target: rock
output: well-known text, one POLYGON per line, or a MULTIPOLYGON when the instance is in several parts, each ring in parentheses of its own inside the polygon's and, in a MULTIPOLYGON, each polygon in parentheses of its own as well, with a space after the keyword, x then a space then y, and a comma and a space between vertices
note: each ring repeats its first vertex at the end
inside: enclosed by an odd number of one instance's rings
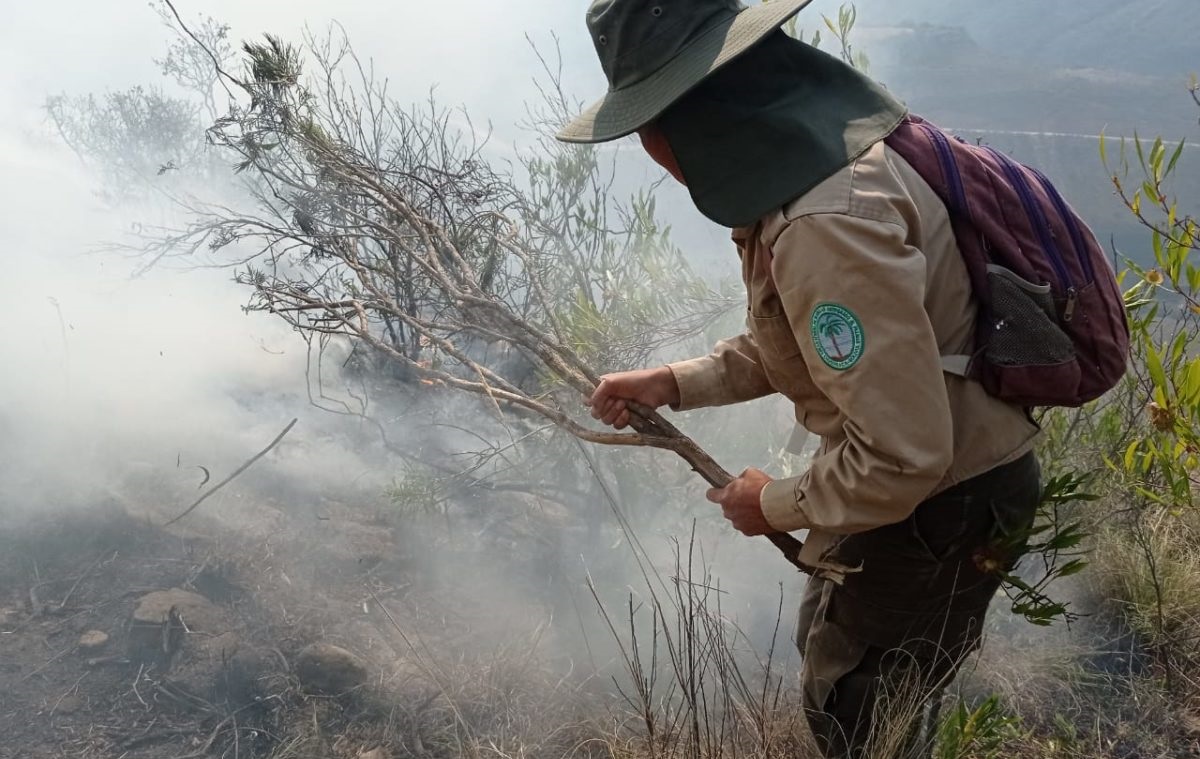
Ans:
POLYGON ((109 640, 109 636, 104 632, 97 630, 90 630, 83 633, 79 640, 78 646, 81 651, 86 652, 95 652, 105 647, 109 640))
POLYGON ((342 693, 365 683, 368 677, 367 664, 356 655, 340 647, 331 644, 317 643, 309 646, 300 652, 296 665, 296 672, 302 684, 313 690, 328 694, 342 693))
POLYGON ((128 640, 128 654, 132 660, 157 663, 164 670, 169 669, 178 654, 183 651, 186 659, 203 662, 211 660, 218 665, 237 651, 237 637, 233 631, 234 625, 229 613, 199 594, 177 588, 152 592, 141 597, 131 617, 128 640))
MULTIPOLYGON (((204 596, 178 588, 173 588, 168 590, 151 592, 141 597, 133 614, 134 624, 150 624, 157 625, 165 623, 172 609, 185 618, 198 622, 216 613, 216 606, 204 596)), ((190 620, 187 625, 193 626, 190 620)))
POLYGON ((390 759, 390 755, 382 748, 375 748, 368 751, 361 751, 358 755, 358 759, 390 759))
POLYGON ((213 693, 214 701, 228 704, 235 709, 244 707, 268 697, 272 691, 277 692, 279 683, 284 681, 286 675, 280 671, 280 663, 272 652, 260 647, 247 644, 239 647, 238 652, 227 660, 219 675, 213 693))

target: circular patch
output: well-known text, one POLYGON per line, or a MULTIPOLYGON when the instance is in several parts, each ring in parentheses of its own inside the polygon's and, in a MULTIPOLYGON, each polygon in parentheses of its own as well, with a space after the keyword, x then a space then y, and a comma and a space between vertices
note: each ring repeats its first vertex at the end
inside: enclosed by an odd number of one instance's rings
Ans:
POLYGON ((813 311, 810 326, 812 338, 818 354, 824 363, 835 370, 842 371, 849 369, 859 362, 865 347, 865 339, 861 322, 850 310, 838 304, 825 303, 817 306, 813 311))

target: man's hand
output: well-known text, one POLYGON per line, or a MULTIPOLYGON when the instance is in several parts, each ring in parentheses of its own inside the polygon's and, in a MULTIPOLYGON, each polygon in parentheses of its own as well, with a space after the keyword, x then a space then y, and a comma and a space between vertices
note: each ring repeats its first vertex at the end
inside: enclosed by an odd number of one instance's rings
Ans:
POLYGON ((592 407, 591 416, 619 430, 628 426, 630 418, 628 402, 633 401, 652 408, 679 403, 680 397, 678 385, 671 370, 665 366, 659 368, 617 373, 602 376, 600 383, 587 403, 592 407))
POLYGON ((772 478, 760 470, 751 468, 746 470, 726 487, 718 489, 710 489, 707 493, 708 500, 721 505, 726 519, 730 521, 735 529, 747 536, 757 536, 777 531, 767 521, 763 515, 761 503, 761 493, 772 478))

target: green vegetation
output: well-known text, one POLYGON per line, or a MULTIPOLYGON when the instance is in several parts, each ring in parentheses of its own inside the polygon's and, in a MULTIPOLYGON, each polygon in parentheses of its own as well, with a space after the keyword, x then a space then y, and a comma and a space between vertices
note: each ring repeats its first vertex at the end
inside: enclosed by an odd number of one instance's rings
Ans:
MULTIPOLYGON (((1048 690, 1004 690, 975 703, 989 719, 970 720, 971 707, 962 705, 943 723, 940 748, 951 756, 987 757, 996 755, 1095 757, 1155 755, 1165 747, 1195 742, 1190 708, 1200 696, 1200 532, 1194 500, 1200 459, 1200 265, 1200 243, 1194 199, 1175 197, 1172 182, 1187 165, 1185 140, 1169 145, 1162 139, 1134 138, 1101 141, 1101 159, 1110 172, 1116 195, 1145 231, 1152 257, 1137 251, 1116 251, 1132 329, 1132 357, 1129 376, 1104 399, 1079 410, 1055 409, 1043 415, 1042 455, 1051 475, 1042 523, 1051 538, 1034 547, 1034 556, 1056 558, 1042 582, 1025 586, 1014 580, 1026 603, 1014 604, 1014 611, 1037 610, 1030 620, 1042 624, 1057 616, 1086 625, 1124 629, 1132 649, 1125 673, 1108 673, 1077 665, 1043 674, 1048 690), (1065 593, 1088 599, 1093 619, 1081 619, 1053 596, 1065 593), (962 753, 958 747, 981 731, 991 736, 962 753), (1091 495, 1079 499, 1080 487, 1091 495)), ((1194 78, 1189 91, 1196 100, 1198 88, 1194 78)))

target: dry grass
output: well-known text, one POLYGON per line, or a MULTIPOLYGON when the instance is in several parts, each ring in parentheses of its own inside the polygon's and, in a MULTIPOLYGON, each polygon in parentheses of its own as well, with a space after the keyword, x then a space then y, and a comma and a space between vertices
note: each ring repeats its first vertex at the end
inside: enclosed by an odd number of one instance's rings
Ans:
MULTIPOLYGON (((677 550, 673 574, 666 578, 649 571, 643 574, 644 586, 637 595, 631 594, 619 615, 608 610, 595 586, 591 589, 618 650, 618 664, 624 673, 613 679, 621 700, 610 716, 609 750, 612 756, 669 759, 688 757, 817 757, 805 727, 794 673, 778 671, 775 646, 756 654, 743 631, 723 611, 719 584, 698 561, 694 535, 691 544, 677 550)), ((777 639, 783 609, 781 599, 773 639, 777 639)))
MULTIPOLYGON (((257 627, 275 628, 274 639, 287 653, 308 642, 311 629, 370 656, 376 674, 369 685, 338 699, 303 693, 277 655, 265 657, 273 669, 259 691, 270 698, 261 713, 222 702, 196 717, 194 752, 215 734, 208 756, 358 759, 378 747, 386 759, 469 757, 672 759, 817 759, 800 706, 796 666, 789 642, 777 649, 754 643, 723 606, 731 604, 692 543, 681 546, 673 565, 658 574, 647 559, 638 590, 612 602, 613 586, 594 588, 616 654, 609 663, 597 645, 598 667, 574 665, 550 642, 568 620, 542 624, 528 617, 524 632, 484 633, 481 646, 478 617, 454 614, 462 598, 442 606, 431 603, 424 590, 405 593, 382 583, 412 577, 403 562, 384 563, 367 573, 337 551, 345 540, 374 554, 383 535, 371 535, 336 508, 328 508, 337 523, 315 522, 313 535, 289 534, 266 547, 253 538, 196 543, 186 556, 174 556, 178 542, 159 534, 154 567, 178 567, 178 579, 217 598, 233 587, 239 607, 257 627), (287 554, 288 542, 305 546, 304 556, 287 554), (310 568, 312 586, 302 584, 302 567, 310 568), (386 607, 395 616, 394 625, 376 610, 386 607)), ((1198 733, 1184 677, 1200 607, 1200 560, 1185 518, 1146 520, 1142 535, 1128 528, 1101 533, 1092 577, 1137 634, 1127 645, 1173 651, 1174 681, 1168 685, 1163 666, 1096 667, 1099 645, 1076 631, 1047 636, 1018 620, 994 627, 982 656, 968 668, 966 683, 949 699, 934 759, 1187 757, 1198 733), (1143 557, 1146 546, 1159 561, 1152 573, 1143 557)), ((900 697, 874 737, 870 759, 894 756, 918 708, 900 697)), ((786 639, 791 623, 781 620, 789 599, 780 596, 774 639, 786 639)), ((79 572, 63 566, 63 596, 79 572)), ((79 674, 52 688, 56 699, 79 674)), ((120 587, 146 579, 133 573, 120 587)))
POLYGON ((1005 755, 1048 759, 1060 757, 1118 758, 1192 756, 1200 747, 1196 708, 1200 701, 1197 684, 1200 622, 1200 549, 1192 518, 1149 508, 1128 519, 1110 520, 1094 531, 1090 570, 1074 581, 1056 586, 1056 593, 1082 603, 1089 613, 1073 628, 1034 629, 1008 620, 992 626, 990 639, 976 666, 967 675, 963 698, 975 704, 986 694, 999 694, 1004 710, 1018 720, 1017 730, 1004 741, 1005 755))
POLYGON ((277 746, 269 759, 306 759, 310 757, 356 757, 372 749, 379 749, 384 757, 469 757, 473 759, 532 757, 594 757, 607 755, 601 733, 582 708, 585 701, 576 687, 538 667, 528 665, 527 655, 504 649, 490 656, 439 662, 434 671, 404 661, 383 686, 339 702, 308 697, 296 706, 296 719, 288 729, 288 740, 277 746))
MULTIPOLYGON (((1196 664, 1200 649, 1200 534, 1197 530, 1197 517, 1171 514, 1163 510, 1152 510, 1144 513, 1137 524, 1107 529, 1099 535, 1096 554, 1104 557, 1095 567, 1095 577, 1105 597, 1117 606, 1131 628, 1149 648, 1166 657, 1179 674, 1200 674, 1200 668, 1196 664)), ((1193 682, 1193 693, 1200 697, 1200 683, 1193 682)))

